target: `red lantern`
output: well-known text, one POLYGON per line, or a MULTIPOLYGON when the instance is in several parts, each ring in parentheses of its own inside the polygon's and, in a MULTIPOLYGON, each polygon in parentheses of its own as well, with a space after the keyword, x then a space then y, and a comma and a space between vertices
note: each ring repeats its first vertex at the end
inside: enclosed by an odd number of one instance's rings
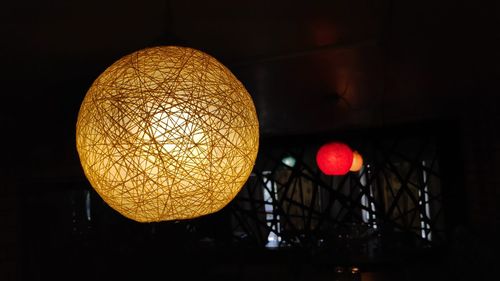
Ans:
POLYGON ((327 175, 344 175, 349 172, 353 161, 353 152, 349 146, 343 143, 337 142, 332 142, 322 146, 318 151, 316 157, 316 161, 318 166, 323 173, 327 175))

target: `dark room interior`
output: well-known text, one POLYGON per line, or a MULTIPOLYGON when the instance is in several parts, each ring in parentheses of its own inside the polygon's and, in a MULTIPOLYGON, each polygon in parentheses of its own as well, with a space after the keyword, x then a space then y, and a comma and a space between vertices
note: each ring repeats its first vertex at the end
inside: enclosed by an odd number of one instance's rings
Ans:
POLYGON ((498 280, 500 223, 500 142, 497 138, 500 116, 498 87, 500 60, 500 5, 470 1, 321 0, 317 1, 201 1, 170 0, 132 1, 26 1, 2 2, 0 21, 3 89, 0 104, 3 154, 0 172, 0 280, 364 280, 498 280), (93 189, 82 170, 75 144, 75 129, 80 105, 90 86, 103 70, 125 55, 144 48, 166 45, 191 47, 210 54, 229 68, 251 94, 259 118, 260 142, 256 163, 248 180, 235 199, 219 212, 193 219, 147 223, 131 221, 109 207, 93 189), (344 141, 363 155, 363 169, 340 176, 322 175, 314 159, 319 146, 331 140, 344 141))

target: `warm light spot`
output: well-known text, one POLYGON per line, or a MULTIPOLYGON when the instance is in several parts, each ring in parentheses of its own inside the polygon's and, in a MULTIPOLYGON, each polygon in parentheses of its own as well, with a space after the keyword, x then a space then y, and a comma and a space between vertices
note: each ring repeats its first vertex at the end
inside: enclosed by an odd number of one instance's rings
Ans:
POLYGON ((361 170, 361 169, 363 165, 363 159, 361 155, 356 151, 353 151, 353 159, 352 164, 350 168, 350 171, 356 172, 361 170))
POLYGON ((193 49, 180 47, 157 47, 138 51, 120 59, 103 72, 96 80, 87 93, 81 106, 77 123, 77 148, 84 172, 93 187, 108 204, 126 217, 143 222, 184 219, 196 217, 218 211, 233 199, 246 181, 253 167, 258 149, 259 134, 257 117, 252 99, 243 86, 229 70, 209 55, 193 49))
POLYGON ((343 143, 337 142, 332 142, 324 145, 318 150, 316 157, 316 161, 319 168, 324 174, 329 175, 345 175, 349 170, 352 164, 353 158, 353 153, 349 146, 343 143))

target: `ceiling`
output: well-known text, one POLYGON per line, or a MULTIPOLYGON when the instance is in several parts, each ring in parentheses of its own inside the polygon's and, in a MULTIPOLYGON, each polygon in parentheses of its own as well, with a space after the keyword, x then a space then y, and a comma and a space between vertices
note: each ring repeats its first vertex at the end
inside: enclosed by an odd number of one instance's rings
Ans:
POLYGON ((68 175, 81 174, 74 147, 74 126, 80 102, 91 83, 103 69, 122 56, 138 49, 155 45, 182 45, 197 48, 211 54, 229 67, 243 83, 254 98, 263 136, 307 134, 348 129, 374 128, 398 124, 446 119, 461 119, 485 97, 495 95, 492 85, 498 65, 490 62, 497 60, 494 30, 497 21, 496 10, 479 4, 452 1, 403 3, 399 1, 349 0, 327 1, 207 1, 158 0, 148 1, 53 1, 10 1, 0 12, 2 37, 7 39, 2 46, 3 73, 7 84, 3 93, 6 102, 1 105, 3 122, 9 124, 15 144, 29 149, 22 150, 32 159, 31 164, 42 175, 68 175), (43 164, 49 158, 56 164, 44 169, 43 164))

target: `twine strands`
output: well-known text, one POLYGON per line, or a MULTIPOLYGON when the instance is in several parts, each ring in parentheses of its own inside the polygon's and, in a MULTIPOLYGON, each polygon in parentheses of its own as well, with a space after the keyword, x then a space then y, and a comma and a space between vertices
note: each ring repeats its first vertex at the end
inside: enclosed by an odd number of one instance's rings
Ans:
POLYGON ((77 148, 83 169, 91 184, 106 203, 125 216, 136 221, 147 222, 193 218, 218 211, 234 198, 246 181, 253 167, 257 155, 259 138, 258 121, 253 101, 244 87, 229 70, 214 58, 200 51, 183 47, 168 46, 144 49, 123 57, 108 68, 96 79, 83 100, 78 117, 76 140, 77 148))

